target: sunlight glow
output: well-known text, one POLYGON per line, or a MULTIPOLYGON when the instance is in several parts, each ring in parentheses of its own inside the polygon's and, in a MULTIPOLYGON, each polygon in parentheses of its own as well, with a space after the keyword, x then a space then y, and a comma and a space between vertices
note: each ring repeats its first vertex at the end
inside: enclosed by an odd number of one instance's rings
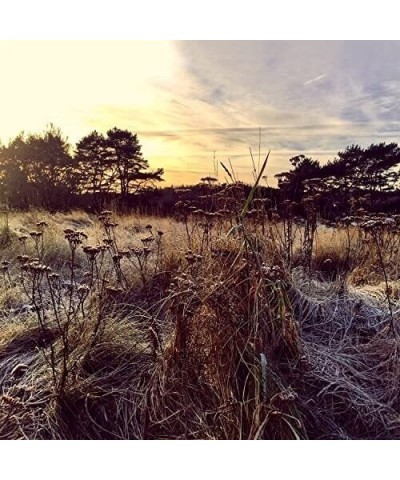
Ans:
POLYGON ((323 162, 351 143, 367 144, 379 141, 396 141, 400 133, 398 90, 400 86, 400 67, 397 60, 400 49, 400 42, 349 42, 203 41, 0 41, 0 141, 5 143, 20 132, 42 132, 50 122, 60 128, 72 144, 95 129, 103 133, 115 126, 137 133, 145 156, 153 168, 165 167, 165 185, 197 182, 203 176, 212 174, 214 150, 219 160, 231 158, 241 180, 251 181, 249 147, 258 152, 259 127, 262 127, 261 156, 272 150, 267 172, 273 186, 275 174, 287 168, 289 157, 299 154, 313 155, 323 162))
MULTIPOLYGON (((0 103, 1 107, 0 138, 3 144, 21 131, 30 132, 42 131, 50 122, 60 127, 73 143, 93 129, 104 131, 114 126, 136 130, 147 129, 150 124, 152 129, 165 129, 165 125, 157 121, 157 116, 153 114, 165 102, 162 88, 166 88, 172 84, 177 73, 179 61, 172 42, 161 42, 59 41, 55 42, 37 41, 28 42, 22 41, 9 42, 3 41, 0 45, 1 70, 0 83, 0 103)), ((151 141, 147 141, 149 157, 161 149, 151 141)))

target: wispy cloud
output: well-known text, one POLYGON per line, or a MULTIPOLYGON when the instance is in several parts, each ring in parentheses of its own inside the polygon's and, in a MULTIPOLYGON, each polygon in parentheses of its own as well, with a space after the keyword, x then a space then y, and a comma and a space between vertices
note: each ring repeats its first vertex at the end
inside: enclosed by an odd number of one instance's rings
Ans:
POLYGON ((192 42, 74 42, 12 45, 8 42, 0 43, 3 74, 0 78, 0 101, 2 108, 0 136, 3 140, 21 130, 43 129, 48 121, 60 126, 74 142, 92 129, 104 131, 116 125, 138 132, 146 156, 154 166, 165 166, 167 183, 194 181, 210 171, 214 150, 220 161, 230 157, 243 179, 250 179, 248 147, 258 152, 259 130, 261 126, 261 152, 272 151, 268 171, 270 177, 288 167, 288 158, 299 153, 309 154, 326 161, 350 143, 366 144, 378 141, 396 141, 400 136, 400 102, 398 94, 400 86, 400 42, 252 41, 218 41, 192 42))
POLYGON ((307 86, 308 85, 318 82, 326 78, 326 74, 321 74, 304 82, 303 85, 307 86))

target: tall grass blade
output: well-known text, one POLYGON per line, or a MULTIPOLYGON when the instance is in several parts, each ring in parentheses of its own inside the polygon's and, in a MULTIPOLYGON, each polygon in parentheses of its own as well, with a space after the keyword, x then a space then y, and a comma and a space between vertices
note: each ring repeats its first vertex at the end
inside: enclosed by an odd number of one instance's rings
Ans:
POLYGON ((220 164, 221 162, 221 165, 225 171, 228 175, 232 182, 234 182, 234 180, 231 173, 230 173, 229 169, 225 166, 223 162, 221 160, 220 164))
POLYGON ((259 170, 258 176, 247 198, 243 208, 240 214, 240 218, 243 219, 245 216, 249 208, 257 188, 267 165, 268 159, 270 154, 270 150, 265 159, 260 171, 259 170))

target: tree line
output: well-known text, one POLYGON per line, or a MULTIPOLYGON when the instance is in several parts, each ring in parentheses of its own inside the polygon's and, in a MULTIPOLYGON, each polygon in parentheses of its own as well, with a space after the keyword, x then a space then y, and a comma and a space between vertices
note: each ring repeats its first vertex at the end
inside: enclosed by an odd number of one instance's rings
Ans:
MULTIPOLYGON (((54 210, 78 207, 98 211, 113 202, 117 208, 129 208, 140 204, 162 214, 168 214, 174 204, 182 195, 179 190, 172 187, 164 189, 156 188, 164 173, 162 167, 151 171, 148 160, 144 158, 137 134, 115 127, 107 131, 105 135, 94 131, 80 139, 73 148, 58 128, 51 126, 41 134, 19 134, 6 145, 0 146, 0 202, 12 208, 23 209, 38 207, 54 210)), ((263 188, 261 195, 269 198, 276 207, 288 200, 299 205, 311 192, 318 194, 319 201, 327 217, 348 212, 355 198, 368 198, 369 209, 398 210, 400 205, 399 181, 400 147, 395 143, 379 143, 363 148, 358 145, 348 146, 334 158, 323 165, 317 160, 301 154, 290 158, 291 169, 276 175, 279 188, 263 188)), ((194 186, 185 191, 191 199, 204 194, 203 189, 194 186)), ((214 178, 203 177, 201 183, 218 188, 214 178)))
POLYGON ((58 128, 50 126, 43 134, 28 134, 20 133, 5 146, 0 146, 0 202, 14 208, 22 208, 41 207, 50 209, 71 208, 79 204, 79 199, 86 198, 94 209, 101 208, 111 198, 116 198, 121 205, 127 203, 129 198, 142 188, 162 181, 163 169, 150 170, 148 161, 144 158, 137 134, 116 127, 109 130, 105 135, 94 131, 77 142, 74 150, 58 128))
POLYGON ((317 194, 319 202, 325 211, 325 216, 332 216, 349 213, 352 208, 353 204, 362 204, 370 210, 398 211, 400 206, 400 193, 399 189, 400 179, 400 149, 397 143, 383 143, 372 144, 365 148, 355 144, 348 146, 342 151, 338 152, 337 156, 323 165, 316 159, 301 154, 290 159, 291 169, 276 175, 282 199, 287 199, 298 204, 311 193, 317 194))

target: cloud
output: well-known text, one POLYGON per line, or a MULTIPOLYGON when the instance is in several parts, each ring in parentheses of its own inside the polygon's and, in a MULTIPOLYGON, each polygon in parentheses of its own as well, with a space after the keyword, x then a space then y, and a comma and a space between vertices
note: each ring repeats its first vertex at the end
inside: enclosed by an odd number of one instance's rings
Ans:
POLYGON ((308 85, 318 82, 326 78, 326 74, 322 74, 315 77, 304 82, 303 85, 307 86, 308 85))
POLYGON ((13 44, 0 42, 4 75, 0 79, 0 98, 2 109, 1 138, 16 134, 20 130, 42 129, 48 121, 58 124, 74 142, 93 129, 104 131, 115 126, 132 130, 138 133, 145 155, 154 167, 165 166, 167 183, 192 180, 211 172, 213 150, 222 161, 230 157, 243 178, 250 180, 249 147, 258 152, 260 126, 262 156, 271 148, 271 160, 268 166, 270 176, 288 167, 288 158, 302 152, 325 161, 352 143, 367 144, 378 141, 396 141, 400 134, 400 101, 398 95, 400 84, 400 42, 290 41, 190 41, 185 42, 46 42, 13 44))

